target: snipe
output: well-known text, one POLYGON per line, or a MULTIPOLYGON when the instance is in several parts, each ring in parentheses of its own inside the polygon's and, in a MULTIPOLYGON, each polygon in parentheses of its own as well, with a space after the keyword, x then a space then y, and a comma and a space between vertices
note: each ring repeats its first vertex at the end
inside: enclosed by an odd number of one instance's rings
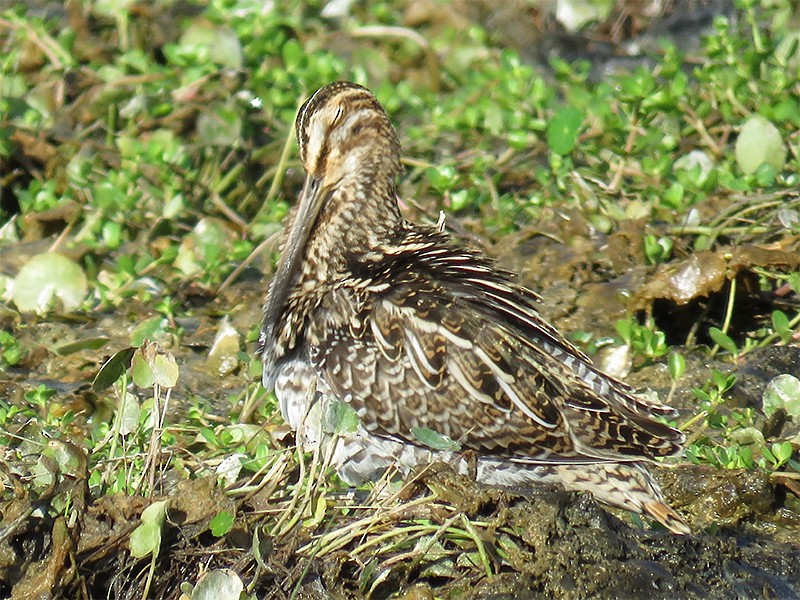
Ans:
POLYGON ((437 228, 406 222, 398 208, 395 180, 401 170, 399 140, 384 110, 370 91, 354 83, 336 82, 321 88, 303 105, 295 122, 300 156, 307 175, 298 206, 291 215, 281 257, 267 297, 260 340, 266 389, 275 391, 284 418, 295 431, 303 423, 306 437, 315 442, 321 435, 319 424, 303 422, 312 404, 335 399, 349 403, 360 417, 359 431, 339 441, 334 461, 342 478, 354 484, 376 475, 394 463, 403 471, 420 462, 445 459, 463 473, 469 468, 463 453, 429 451, 411 431, 430 429, 458 442, 477 459, 477 480, 488 484, 514 486, 556 481, 568 489, 588 491, 604 502, 653 517, 675 533, 688 533, 688 527, 666 502, 644 463, 681 452, 684 435, 654 418, 675 416, 676 410, 635 394, 629 386, 598 371, 587 357, 567 341, 536 312, 537 294, 515 283, 511 275, 496 268, 487 257, 456 242, 437 228))

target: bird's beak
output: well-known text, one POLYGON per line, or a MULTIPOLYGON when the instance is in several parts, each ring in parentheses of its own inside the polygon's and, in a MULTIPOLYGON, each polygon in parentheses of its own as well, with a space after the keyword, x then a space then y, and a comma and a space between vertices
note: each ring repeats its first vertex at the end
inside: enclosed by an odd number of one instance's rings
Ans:
POLYGON ((285 305, 293 280, 304 254, 307 242, 328 193, 321 178, 307 175, 300 197, 299 205, 267 296, 261 331, 260 342, 263 349, 262 359, 264 368, 262 380, 265 388, 270 392, 274 388, 275 364, 274 346, 276 342, 277 324, 285 305))

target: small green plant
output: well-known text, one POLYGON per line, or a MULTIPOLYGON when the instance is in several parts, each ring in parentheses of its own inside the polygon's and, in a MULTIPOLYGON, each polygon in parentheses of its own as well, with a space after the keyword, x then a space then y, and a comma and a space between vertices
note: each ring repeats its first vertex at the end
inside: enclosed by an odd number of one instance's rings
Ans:
POLYGON ((210 522, 209 527, 212 533, 216 537, 221 537, 227 534, 231 529, 235 521, 235 516, 231 513, 227 511, 221 511, 210 522))
POLYGON ((734 358, 735 361, 740 352, 739 348, 732 338, 731 338, 722 330, 716 327, 709 327, 709 336, 715 343, 718 346, 730 353, 734 358))
POLYGON ((701 408, 704 410, 710 410, 717 406, 725 401, 725 394, 732 388, 736 381, 736 377, 735 373, 730 373, 726 375, 717 369, 713 369, 711 380, 708 385, 703 388, 693 388, 692 392, 701 402, 701 408))
POLYGON ((680 380, 685 372, 686 368, 686 364, 684 356, 677 352, 671 352, 668 358, 668 367, 672 380, 676 382, 680 380))
POLYGON ((168 510, 171 500, 163 500, 154 502, 144 509, 141 516, 141 524, 131 533, 129 544, 131 555, 137 558, 143 558, 150 555, 151 559, 145 589, 145 594, 150 586, 155 569, 158 556, 162 541, 163 528, 166 520, 168 510))
POLYGON ((649 264, 657 264, 666 262, 671 258, 673 243, 671 239, 666 237, 659 237, 649 234, 644 237, 644 247, 645 257, 649 264))
POLYGON ((688 429, 698 422, 702 422, 703 427, 722 428, 727 424, 728 416, 719 412, 719 408, 726 401, 725 394, 734 386, 736 379, 735 374, 731 373, 727 375, 716 369, 712 369, 712 378, 701 388, 695 387, 691 390, 694 396, 700 400, 699 407, 700 411, 687 422, 682 425, 682 429, 688 429))
MULTIPOLYGON (((710 435, 701 437, 686 448, 686 457, 693 462, 708 464, 727 469, 745 468, 750 469, 758 467, 770 471, 776 471, 788 468, 800 472, 800 463, 793 459, 794 448, 789 441, 766 442, 759 427, 756 412, 753 408, 731 410, 726 407, 726 396, 735 383, 734 373, 726 375, 715 369, 709 382, 702 388, 695 388, 691 391, 699 400, 702 411, 691 420, 701 423, 701 430, 708 430, 710 435)), ((764 411, 768 416, 778 408, 791 411, 795 415, 799 387, 795 378, 789 375, 781 375, 770 383, 764 397, 764 411)), ((691 422, 684 425, 689 428, 691 422)))
POLYGON ((782 310, 776 310, 771 314, 771 318, 773 333, 783 344, 787 344, 798 338, 797 328, 800 323, 800 312, 791 319, 782 310))
POLYGON ((699 444, 693 444, 686 448, 686 455, 692 462, 709 464, 719 468, 729 469, 752 468, 754 464, 753 460, 752 451, 749 447, 733 446, 715 446, 699 444))
POLYGON ((665 355, 668 351, 665 334, 651 325, 642 325, 637 322, 635 318, 617 320, 616 325, 616 329, 623 342, 630 347, 632 351, 648 360, 652 360, 665 355))
POLYGON ((3 365, 12 367, 19 364, 22 354, 22 350, 19 343, 13 334, 7 331, 0 331, 0 365, 3 365))
POLYGON ((57 393, 55 389, 50 388, 44 384, 40 384, 37 388, 25 392, 24 397, 26 401, 33 405, 43 409, 47 408, 51 400, 57 393))
MULTIPOLYGON (((766 469, 773 470, 777 470, 789 462, 792 458, 794 450, 791 442, 776 442, 768 446, 764 446, 761 450, 762 458, 759 462, 759 466, 766 469)), ((800 471, 800 463, 793 461, 795 470, 800 471)))

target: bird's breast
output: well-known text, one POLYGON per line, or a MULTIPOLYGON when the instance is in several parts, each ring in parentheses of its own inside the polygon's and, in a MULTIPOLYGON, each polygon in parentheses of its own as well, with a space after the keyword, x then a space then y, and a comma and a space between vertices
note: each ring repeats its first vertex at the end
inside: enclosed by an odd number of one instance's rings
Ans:
POLYGON ((275 395, 278 401, 280 410, 283 417, 292 430, 297 430, 316 398, 317 378, 312 365, 302 357, 281 361, 276 367, 277 373, 275 379, 275 395))

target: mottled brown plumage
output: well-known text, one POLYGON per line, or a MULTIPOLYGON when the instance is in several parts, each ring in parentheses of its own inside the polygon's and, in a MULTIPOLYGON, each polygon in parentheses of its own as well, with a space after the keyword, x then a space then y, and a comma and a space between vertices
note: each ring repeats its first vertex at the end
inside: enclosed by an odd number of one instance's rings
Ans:
POLYGON ((426 427, 454 440, 477 455, 478 481, 502 485, 528 485, 542 481, 558 481, 569 489, 587 490, 608 503, 651 515, 677 533, 689 530, 667 504, 642 462, 679 453, 684 438, 680 432, 656 420, 656 416, 675 416, 675 410, 635 394, 629 386, 597 371, 590 359, 567 341, 536 312, 537 294, 519 285, 483 255, 456 242, 437 228, 408 223, 398 209, 394 182, 401 169, 399 140, 380 104, 366 88, 341 81, 321 88, 301 108, 296 124, 301 159, 307 175, 300 201, 289 221, 281 258, 268 294, 260 343, 266 388, 275 390, 285 419, 295 429, 302 428, 307 441, 318 442, 322 434, 318 424, 304 422, 311 406, 336 399, 350 403, 361 419, 359 431, 339 441, 335 461, 343 478, 356 483, 395 463, 403 470, 428 459, 447 460, 466 472, 466 460, 455 452, 430 452, 411 431, 426 427))

